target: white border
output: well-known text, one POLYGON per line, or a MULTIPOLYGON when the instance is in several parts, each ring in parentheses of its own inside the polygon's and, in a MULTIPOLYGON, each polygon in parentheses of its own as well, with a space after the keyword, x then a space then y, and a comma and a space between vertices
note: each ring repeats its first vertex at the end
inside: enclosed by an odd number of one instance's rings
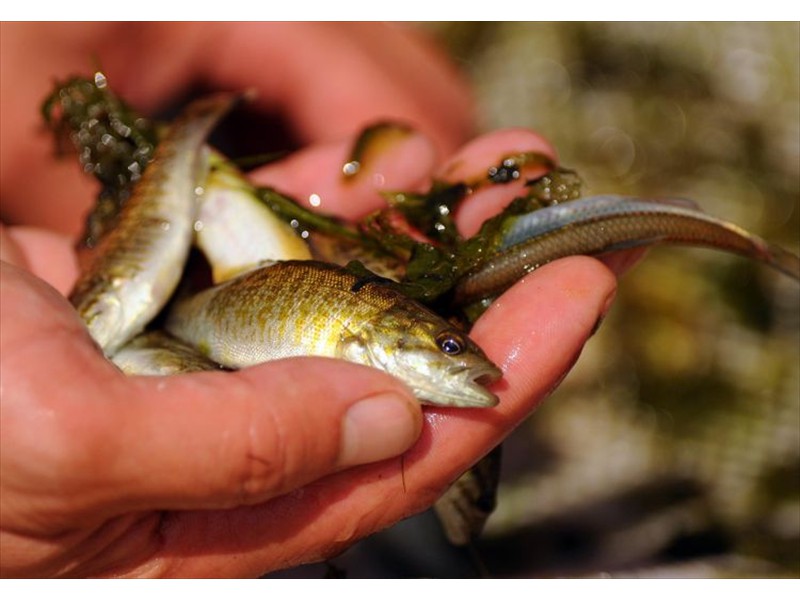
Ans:
POLYGON ((190 12, 185 3, 148 0, 121 2, 90 0, 79 3, 48 0, 38 3, 4 2, 0 14, 3 20, 182 20, 194 20, 306 20, 310 17, 316 20, 423 20, 442 21, 475 20, 577 20, 581 21, 678 20, 751 20, 758 21, 771 20, 800 21, 799 3, 782 0, 761 0, 757 2, 719 3, 678 0, 657 4, 615 0, 598 1, 576 0, 569 2, 532 2, 528 0, 505 0, 501 3, 483 2, 449 2, 425 0, 405 0, 401 3, 308 0, 304 2, 256 2, 241 0, 227 0, 222 3, 192 3, 190 12))

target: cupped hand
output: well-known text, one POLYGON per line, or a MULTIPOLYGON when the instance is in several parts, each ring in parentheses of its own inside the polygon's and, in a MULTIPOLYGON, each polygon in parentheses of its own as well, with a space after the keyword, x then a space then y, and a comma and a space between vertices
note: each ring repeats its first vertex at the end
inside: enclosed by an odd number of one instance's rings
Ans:
MULTIPOLYGON (((614 295, 615 278, 599 261, 576 257, 549 264, 512 287, 477 322, 471 335, 504 373, 494 387, 501 404, 495 409, 425 409, 424 416, 403 385, 381 372, 342 362, 319 359, 295 359, 271 363, 233 373, 204 373, 165 378, 125 378, 102 357, 64 297, 34 275, 41 275, 65 291, 70 283, 58 280, 70 266, 68 239, 34 230, 10 228, 3 233, 3 256, 23 268, 3 264, 2 278, 2 504, 0 542, 3 575, 251 576, 336 555, 355 541, 430 506, 452 481, 504 438, 562 379, 614 295)), ((378 189, 408 189, 431 180, 483 172, 506 154, 532 150, 553 151, 531 132, 511 131, 485 136, 439 167, 424 136, 413 136, 394 146, 351 181, 341 179, 341 164, 353 140, 318 145, 256 173, 255 179, 304 198, 316 194, 327 211, 355 218, 379 203, 378 189)), ((459 215, 460 226, 469 230, 471 220, 485 218, 515 194, 514 187, 488 188, 471 196, 459 215)))
MULTIPOLYGON (((259 172, 255 178, 305 200, 313 196, 320 209, 355 219, 381 204, 377 189, 424 189, 432 177, 458 179, 484 170, 509 153, 553 150, 528 131, 501 132, 469 145, 442 166, 436 157, 457 147, 470 132, 470 97, 465 85, 430 45, 406 27, 330 24, 3 24, 0 38, 2 67, 2 218, 18 226, 1 229, 0 426, 0 570, 4 576, 101 575, 249 576, 334 555, 358 539, 429 506, 454 478, 502 439, 564 376, 613 295, 616 280, 599 262, 579 257, 546 266, 509 289, 475 325, 472 336, 504 371, 503 379, 494 385, 502 404, 491 410, 426 409, 424 415, 403 385, 382 372, 338 361, 294 358, 232 373, 205 373, 166 378, 125 378, 105 360, 64 298, 78 272, 71 242, 96 191, 70 161, 54 162, 50 140, 39 132, 38 106, 55 79, 86 71, 96 58, 117 91, 144 112, 153 112, 192 82, 232 89, 257 88, 262 108, 279 107, 302 138, 315 144, 259 172), (421 133, 391 148, 351 181, 342 181, 341 168, 353 140, 335 141, 379 117, 411 122, 421 133)), ((457 217, 467 233, 516 193, 513 185, 481 191, 470 198, 457 217)))

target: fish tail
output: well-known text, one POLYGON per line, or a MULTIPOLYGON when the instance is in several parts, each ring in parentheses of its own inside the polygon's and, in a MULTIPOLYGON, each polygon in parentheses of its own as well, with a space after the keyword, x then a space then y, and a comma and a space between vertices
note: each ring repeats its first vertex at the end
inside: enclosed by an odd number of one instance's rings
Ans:
POLYGON ((800 256, 797 255, 779 246, 772 244, 767 244, 765 262, 772 267, 785 274, 799 281, 800 281, 800 256))

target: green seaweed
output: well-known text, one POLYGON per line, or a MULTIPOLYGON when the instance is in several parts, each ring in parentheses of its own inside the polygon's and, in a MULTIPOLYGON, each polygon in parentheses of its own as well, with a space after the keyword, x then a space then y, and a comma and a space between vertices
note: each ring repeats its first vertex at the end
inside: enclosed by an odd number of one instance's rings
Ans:
POLYGON ((313 231, 339 238, 349 240, 356 240, 360 238, 359 233, 339 219, 312 211, 304 207, 296 200, 269 187, 255 187, 256 195, 272 212, 299 231, 313 231))
POLYGON ((572 169, 560 167, 551 170, 540 177, 526 183, 528 190, 528 198, 536 200, 540 204, 539 208, 578 199, 582 194, 583 179, 572 169))
POLYGON ((158 138, 156 125, 138 114, 110 90, 106 77, 99 71, 92 78, 74 76, 57 84, 40 107, 45 124, 55 135, 57 153, 64 153, 71 145, 78 155, 82 170, 93 175, 102 185, 96 205, 87 220, 83 244, 92 248, 114 223, 121 207, 129 197, 132 186, 139 178, 151 160, 158 138))
POLYGON ((390 206, 402 213, 415 228, 432 240, 447 244, 454 244, 460 241, 461 237, 457 230, 453 217, 454 211, 461 202, 470 192, 470 187, 465 183, 448 184, 441 182, 434 182, 428 194, 421 194, 402 192, 386 194, 385 197, 390 206))
POLYGON ((530 151, 532 152, 525 152, 517 153, 503 157, 498 165, 490 167, 487 171, 487 181, 493 184, 506 184, 521 179, 523 175, 523 169, 526 167, 543 167, 549 172, 556 169, 556 165, 552 158, 540 152, 530 151))
POLYGON ((389 121, 380 121, 364 128, 354 143, 347 161, 342 168, 342 175, 345 180, 352 180, 359 176, 365 164, 369 164, 380 152, 395 143, 408 137, 413 133, 413 129, 406 124, 389 121))

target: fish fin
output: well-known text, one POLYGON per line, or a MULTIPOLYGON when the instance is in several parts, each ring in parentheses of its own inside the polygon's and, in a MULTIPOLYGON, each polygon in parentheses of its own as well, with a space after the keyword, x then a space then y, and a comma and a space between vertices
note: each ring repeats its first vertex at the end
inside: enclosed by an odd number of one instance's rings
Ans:
POLYGON ((467 546, 480 535, 485 524, 495 507, 501 460, 501 446, 498 446, 461 476, 442 496, 434 505, 434 509, 448 540, 455 546, 467 546))
POLYGON ((700 212, 704 212, 700 205, 694 201, 686 198, 670 197, 656 197, 650 198, 636 197, 632 197, 627 199, 643 202, 668 205, 700 212))
POLYGON ((642 203, 666 205, 698 212, 704 212, 700 205, 691 199, 676 197, 649 197, 629 196, 615 195, 602 195, 580 198, 581 201, 590 201, 595 200, 610 203, 614 205, 632 203, 642 203))
POLYGON ((766 248, 767 254, 766 263, 781 272, 800 281, 800 256, 797 255, 781 247, 774 244, 767 244, 766 248))

